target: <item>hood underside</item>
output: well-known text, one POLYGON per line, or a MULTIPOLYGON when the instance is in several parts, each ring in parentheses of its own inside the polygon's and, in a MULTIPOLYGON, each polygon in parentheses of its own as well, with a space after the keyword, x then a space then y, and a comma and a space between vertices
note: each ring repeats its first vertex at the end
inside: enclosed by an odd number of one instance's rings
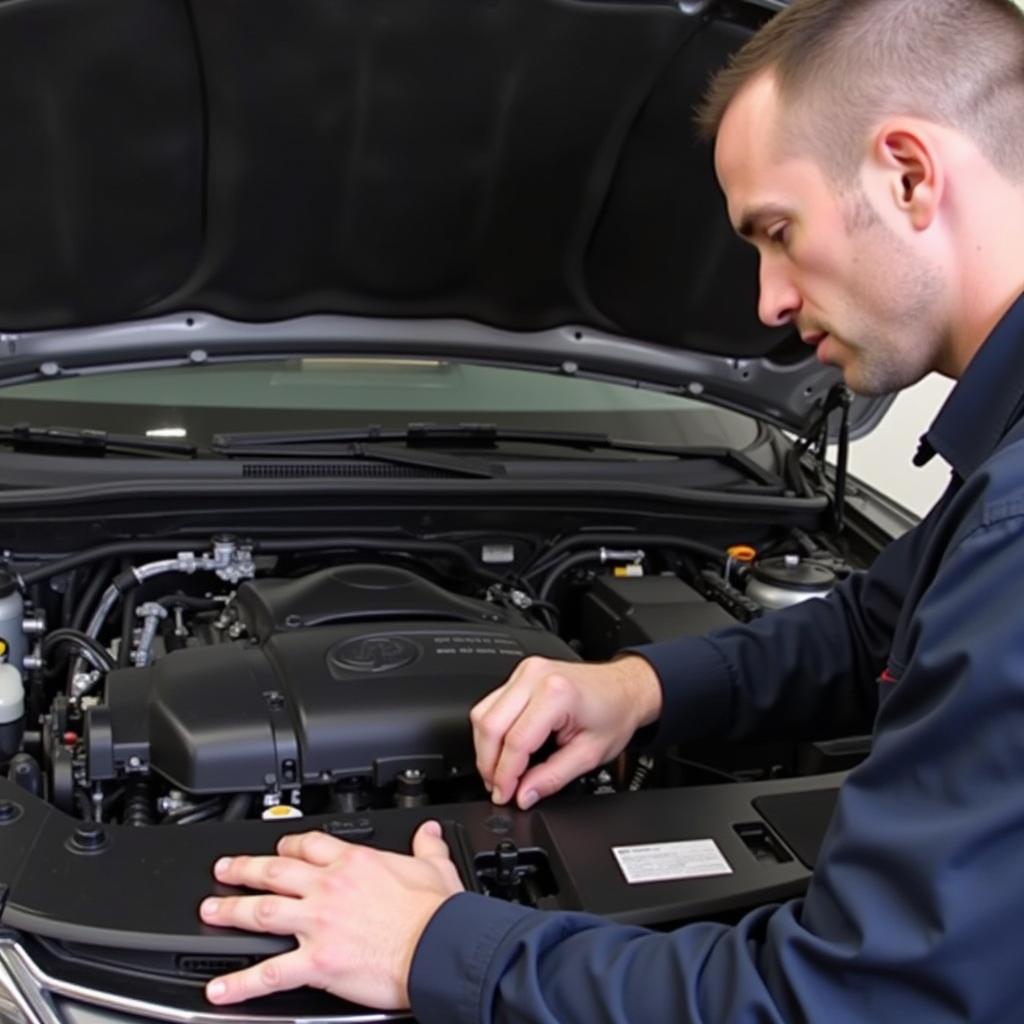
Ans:
MULTIPOLYGON (((571 325, 661 351, 662 377, 671 377, 673 355, 684 354, 680 370, 716 397, 714 379, 750 362, 760 370, 732 380, 729 403, 793 426, 803 420, 837 377, 820 367, 792 331, 766 330, 756 319, 756 256, 733 237, 715 181, 709 148, 696 140, 689 120, 708 77, 777 5, 530 0, 61 0, 7 0, 0 9, 0 329, 22 339, 20 354, 57 332, 200 311, 237 323, 280 322, 314 314, 400 321, 458 320, 505 332, 548 332, 571 325)), ((878 414, 868 403, 858 403, 852 426, 878 414)))

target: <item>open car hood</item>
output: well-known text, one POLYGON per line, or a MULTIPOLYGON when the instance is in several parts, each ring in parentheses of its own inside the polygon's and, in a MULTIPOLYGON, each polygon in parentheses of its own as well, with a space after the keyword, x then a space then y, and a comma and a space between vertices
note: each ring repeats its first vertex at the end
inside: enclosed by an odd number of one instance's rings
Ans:
MULTIPOLYGON (((692 393, 797 429, 838 379, 790 330, 768 330, 756 321, 756 256, 732 235, 706 146, 696 141, 689 121, 709 74, 780 4, 579 0, 288 0, 15 0, 0 5, 0 344, 0 379, 11 381, 151 358, 202 361, 245 352, 403 352, 525 363, 692 393)), ((854 435, 874 425, 887 403, 857 399, 849 421, 854 435)))

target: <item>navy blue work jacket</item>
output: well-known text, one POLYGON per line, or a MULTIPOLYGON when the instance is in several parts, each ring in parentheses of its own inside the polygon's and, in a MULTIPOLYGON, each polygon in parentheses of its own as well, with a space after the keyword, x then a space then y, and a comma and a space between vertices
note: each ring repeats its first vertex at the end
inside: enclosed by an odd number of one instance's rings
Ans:
POLYGON ((432 919, 417 949, 409 984, 413 1009, 421 1024, 553 1024, 787 1022, 931 1024, 1024 1021, 1024 394, 1024 296, 980 348, 921 445, 941 455, 953 468, 950 486, 925 521, 883 551, 870 570, 847 580, 826 600, 813 600, 745 626, 641 649, 663 683, 664 712, 656 732, 662 744, 709 736, 738 738, 769 732, 818 732, 848 715, 875 710, 872 753, 846 779, 805 898, 753 911, 734 926, 695 922, 667 934, 614 924, 591 915, 542 912, 467 893, 450 898, 432 919))

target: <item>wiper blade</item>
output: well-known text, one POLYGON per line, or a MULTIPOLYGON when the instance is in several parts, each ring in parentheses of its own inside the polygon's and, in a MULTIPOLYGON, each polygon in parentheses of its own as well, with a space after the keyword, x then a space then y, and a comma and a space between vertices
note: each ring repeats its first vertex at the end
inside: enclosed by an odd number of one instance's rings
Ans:
POLYGON ((627 450, 663 452, 670 455, 688 453, 690 449, 664 449, 653 446, 615 441, 605 433, 542 430, 528 430, 500 427, 494 424, 469 422, 452 424, 412 423, 403 428, 385 428, 377 425, 355 428, 219 434, 214 437, 214 449, 221 451, 238 451, 261 445, 288 445, 399 442, 412 446, 441 447, 447 445, 492 447, 501 442, 525 442, 588 449, 623 447, 627 450))
POLYGON ((194 457, 198 454, 198 448, 193 444, 141 435, 109 433, 105 431, 54 426, 37 427, 23 423, 10 426, 0 426, 0 444, 10 445, 16 451, 30 450, 54 454, 69 452, 73 454, 101 456, 111 451, 133 451, 160 454, 194 457))
POLYGON ((468 423, 451 425, 413 423, 403 428, 387 428, 373 424, 364 427, 260 432, 223 433, 214 435, 213 446, 216 450, 228 453, 235 453, 261 446, 292 446, 320 444, 336 444, 390 442, 414 442, 418 440, 442 441, 457 438, 461 441, 478 437, 490 440, 496 429, 493 425, 468 423))
MULTIPOLYGON (((725 463, 761 485, 775 487, 781 485, 778 477, 763 469, 742 453, 727 447, 692 447, 666 446, 616 439, 599 432, 536 430, 500 427, 494 424, 470 422, 453 424, 411 423, 404 428, 387 428, 377 425, 355 428, 219 434, 214 437, 213 449, 226 454, 252 454, 263 446, 285 446, 292 450, 300 446, 324 444, 375 444, 397 442, 412 448, 421 447, 432 448, 449 446, 494 448, 501 443, 524 443, 565 447, 590 451, 611 450, 686 460, 713 460, 725 463)), ((375 447, 371 453, 375 456, 381 449, 375 447)))

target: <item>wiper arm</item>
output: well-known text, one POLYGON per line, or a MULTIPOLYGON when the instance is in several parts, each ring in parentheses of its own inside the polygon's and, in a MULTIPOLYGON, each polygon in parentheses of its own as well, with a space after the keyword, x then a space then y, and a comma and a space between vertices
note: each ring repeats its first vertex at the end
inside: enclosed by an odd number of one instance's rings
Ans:
MULTIPOLYGON (((253 454, 263 446, 287 446, 292 450, 299 446, 325 444, 377 444, 391 442, 404 443, 408 448, 473 447, 495 448, 500 443, 516 442, 563 447, 592 451, 610 450, 688 460, 715 460, 729 465, 761 485, 777 487, 781 481, 741 453, 727 447, 689 447, 665 446, 615 439, 604 433, 575 431, 535 430, 500 427, 494 424, 470 422, 450 424, 410 423, 406 428, 384 428, 378 425, 356 428, 219 434, 214 437, 214 450, 227 454, 253 454)), ((372 455, 376 456, 381 449, 374 447, 372 455)))
POLYGON ((192 457, 198 454, 198 447, 188 443, 139 435, 110 433, 106 431, 52 426, 36 427, 23 423, 10 426, 0 426, 0 444, 9 444, 16 451, 30 450, 54 454, 69 452, 76 455, 88 455, 101 456, 111 451, 131 451, 192 457))
POLYGON ((216 450, 232 454, 262 446, 295 446, 317 444, 338 444, 390 442, 414 443, 418 440, 443 441, 458 438, 460 442, 478 437, 493 441, 494 425, 469 423, 450 425, 413 423, 403 428, 386 428, 373 424, 364 427, 352 428, 258 432, 224 433, 214 435, 213 445, 216 450))

